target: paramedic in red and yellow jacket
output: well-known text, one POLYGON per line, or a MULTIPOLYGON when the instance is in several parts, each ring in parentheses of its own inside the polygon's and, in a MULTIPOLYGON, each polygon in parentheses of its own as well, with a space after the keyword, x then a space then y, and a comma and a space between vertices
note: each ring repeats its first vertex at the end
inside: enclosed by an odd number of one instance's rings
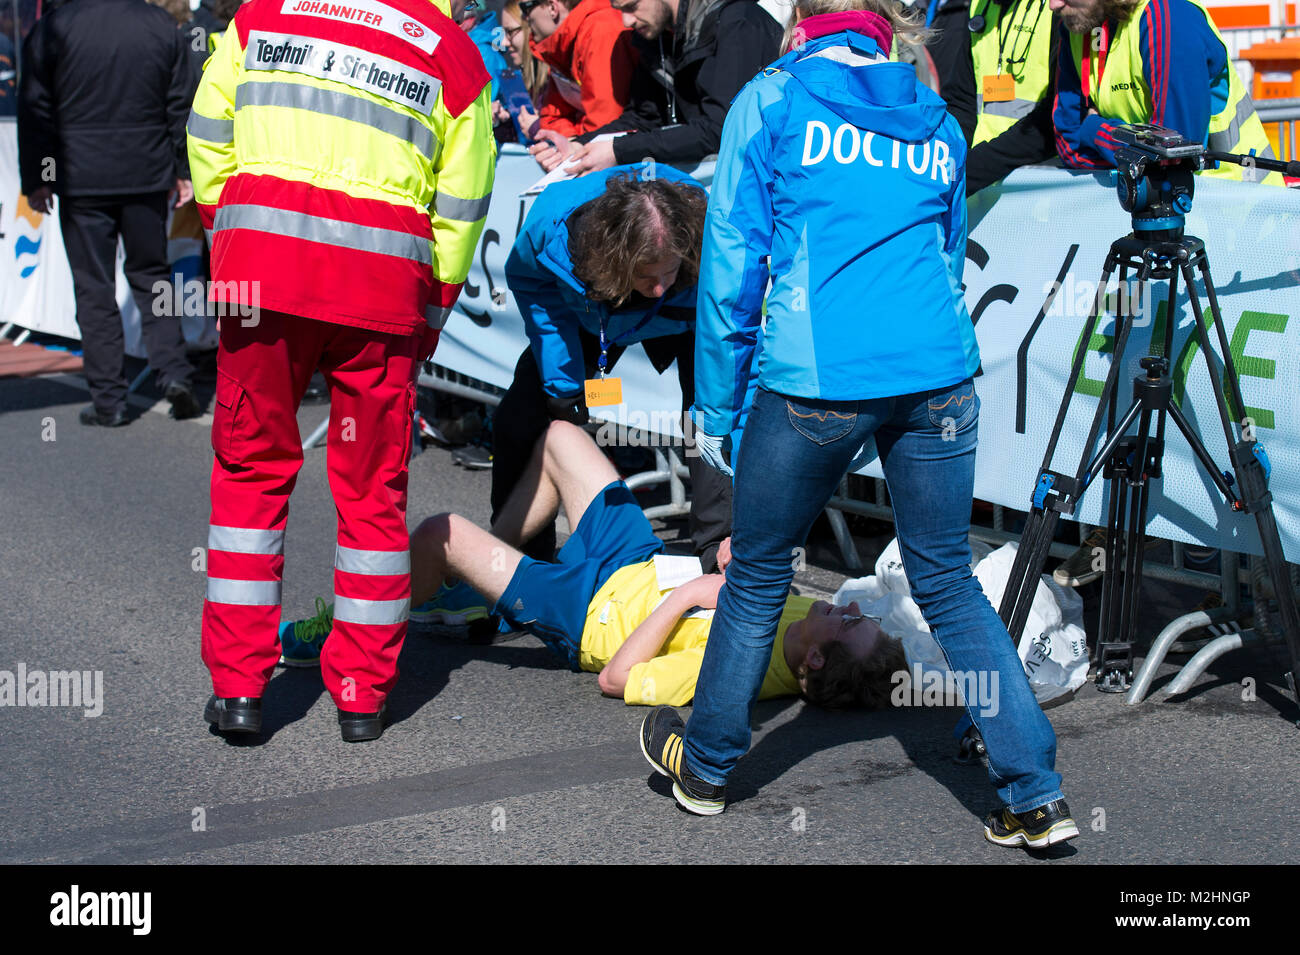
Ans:
POLYGON ((221 317, 202 656, 212 675, 214 693, 204 716, 222 732, 260 733, 262 692, 277 662, 284 538, 289 498, 303 457, 295 410, 317 367, 330 388, 327 469, 338 516, 333 633, 321 656, 322 679, 337 705, 344 740, 376 739, 383 731, 385 698, 394 684, 410 606, 406 495, 416 377, 462 287, 488 210, 495 163, 488 76, 475 46, 450 18, 447 0, 352 0, 252 0, 242 5, 206 67, 187 127, 195 194, 212 247, 212 301, 221 317))

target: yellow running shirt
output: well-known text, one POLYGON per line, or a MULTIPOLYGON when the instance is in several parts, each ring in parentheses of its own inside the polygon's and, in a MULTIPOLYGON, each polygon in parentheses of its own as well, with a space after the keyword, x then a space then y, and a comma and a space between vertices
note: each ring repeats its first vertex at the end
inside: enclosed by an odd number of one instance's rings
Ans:
MULTIPOLYGON (((670 591, 660 592, 653 560, 624 567, 614 573, 590 601, 582 636, 579 664, 584 671, 600 672, 639 624, 645 621, 670 591)), ((627 704, 682 706, 692 701, 713 616, 707 612, 700 616, 684 616, 671 631, 658 655, 649 661, 632 666, 623 696, 627 704)), ((814 599, 789 595, 779 624, 771 658, 758 699, 797 695, 801 691, 797 680, 786 663, 783 652, 784 635, 790 624, 805 617, 814 599)))

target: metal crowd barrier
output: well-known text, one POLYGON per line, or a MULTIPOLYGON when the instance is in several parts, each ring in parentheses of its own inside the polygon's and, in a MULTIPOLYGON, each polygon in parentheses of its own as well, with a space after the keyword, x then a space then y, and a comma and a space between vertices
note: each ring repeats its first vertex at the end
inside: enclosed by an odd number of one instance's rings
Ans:
MULTIPOLYGON (((681 450, 672 439, 662 435, 646 436, 645 445, 653 451, 655 462, 654 469, 629 476, 625 482, 631 490, 667 483, 671 502, 642 509, 650 520, 684 516, 689 513, 690 505, 683 479, 689 478, 689 471, 682 459, 681 450)), ((482 403, 490 407, 498 407, 505 390, 428 361, 417 380, 417 386, 482 403)), ((303 443, 304 451, 316 446, 324 439, 329 420, 328 415, 303 443)), ((630 438, 642 434, 639 429, 627 428, 630 438)), ((418 441, 418 427, 414 432, 418 441)))
POLYGON ((1297 156, 1296 145, 1296 123, 1300 118, 1300 98, 1256 100, 1256 111, 1261 121, 1266 124, 1277 124, 1279 128, 1279 143, 1282 153, 1278 158, 1287 161, 1295 160, 1297 156))
MULTIPOLYGON (((1250 61, 1241 56, 1242 51, 1256 44, 1300 35, 1300 24, 1274 26, 1223 28, 1219 30, 1227 48, 1229 56, 1247 90, 1251 90, 1254 73, 1254 68, 1250 61)), ((1277 123, 1279 127, 1279 141, 1284 154, 1277 158, 1289 161, 1297 158, 1295 136, 1295 121, 1300 119, 1300 99, 1271 99, 1255 101, 1256 109, 1263 123, 1277 123)))

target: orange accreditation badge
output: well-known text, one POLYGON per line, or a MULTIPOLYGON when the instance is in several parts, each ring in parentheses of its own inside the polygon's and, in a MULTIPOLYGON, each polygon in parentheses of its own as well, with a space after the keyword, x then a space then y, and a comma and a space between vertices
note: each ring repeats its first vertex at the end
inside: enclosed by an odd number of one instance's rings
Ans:
POLYGON ((617 377, 586 379, 584 385, 585 400, 588 407, 595 407, 621 404, 623 400, 621 378, 617 377))
POLYGON ((985 75, 982 79, 982 94, 985 102, 1001 102, 1010 101, 1015 98, 1015 80, 1011 74, 998 74, 996 75, 985 75))

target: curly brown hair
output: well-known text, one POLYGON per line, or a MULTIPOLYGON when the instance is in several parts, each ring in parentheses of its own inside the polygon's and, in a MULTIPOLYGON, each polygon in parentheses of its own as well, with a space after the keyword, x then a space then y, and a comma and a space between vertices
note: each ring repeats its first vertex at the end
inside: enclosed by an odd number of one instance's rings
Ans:
POLYGON ((900 640, 882 632, 880 641, 875 650, 865 658, 858 659, 844 642, 837 640, 827 644, 823 651, 824 662, 821 668, 814 670, 801 665, 798 674, 804 687, 802 695, 808 702, 826 708, 859 708, 876 711, 886 705, 896 681, 893 674, 907 671, 907 662, 900 640))
POLYGON ((634 291, 634 274, 638 267, 673 256, 681 258, 681 265, 668 296, 697 284, 708 194, 695 186, 653 178, 641 179, 632 172, 609 178, 605 192, 579 207, 570 217, 568 248, 575 276, 583 283, 590 299, 617 307, 627 301, 634 291))

